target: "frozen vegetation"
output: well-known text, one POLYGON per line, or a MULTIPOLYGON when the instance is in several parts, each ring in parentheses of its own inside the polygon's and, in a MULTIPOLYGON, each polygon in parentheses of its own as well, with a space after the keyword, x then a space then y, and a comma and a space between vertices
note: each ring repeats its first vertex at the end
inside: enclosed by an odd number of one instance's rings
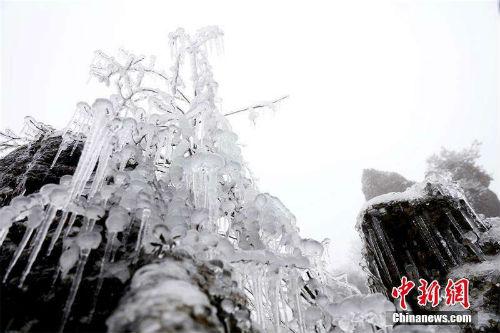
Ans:
POLYGON ((489 217, 493 217, 500 216, 500 201, 497 196, 489 187, 493 177, 487 172, 477 163, 480 156, 480 143, 475 140, 470 147, 457 151, 442 149, 439 154, 432 155, 427 161, 427 175, 445 175, 453 181, 459 184, 472 207, 479 213, 489 217))
POLYGON ((71 280, 61 318, 59 331, 63 332, 77 299, 89 258, 97 252, 101 256, 94 291, 94 307, 88 310, 91 319, 105 279, 112 276, 129 282, 130 290, 107 322, 110 331, 160 332, 165 331, 202 332, 224 332, 228 328, 217 326, 219 316, 227 316, 238 331, 285 332, 362 332, 387 330, 384 312, 394 307, 382 294, 363 295, 345 280, 335 277, 326 270, 327 252, 324 242, 301 238, 293 215, 276 197, 259 191, 243 161, 237 135, 231 131, 227 116, 246 111, 252 120, 267 108, 273 108, 280 99, 224 114, 219 111, 216 84, 209 61, 210 52, 222 49, 222 32, 216 27, 207 27, 190 36, 182 28, 168 35, 173 64, 168 70, 156 69, 154 59, 123 51, 117 58, 98 50, 90 74, 114 90, 110 97, 96 99, 91 105, 80 101, 68 126, 60 132, 29 117, 20 135, 5 130, 3 148, 7 151, 42 138, 61 136, 62 142, 51 166, 56 166, 62 152, 84 143, 75 173, 61 178, 59 184, 47 184, 36 193, 25 195, 22 183, 8 206, 0 207, 0 244, 5 240, 14 223, 24 225, 24 235, 18 243, 2 278, 4 283, 29 288, 34 264, 49 255, 60 255, 54 283, 71 280), (154 256, 155 260, 144 265, 130 277, 130 267, 139 263, 143 254, 154 256), (211 266, 212 282, 203 280, 196 274, 211 266), (28 258, 24 262, 19 260, 23 254, 28 258), (18 277, 13 274, 21 264, 18 277), (172 255, 185 259, 172 260, 172 255), (216 307, 212 299, 220 300, 216 307))

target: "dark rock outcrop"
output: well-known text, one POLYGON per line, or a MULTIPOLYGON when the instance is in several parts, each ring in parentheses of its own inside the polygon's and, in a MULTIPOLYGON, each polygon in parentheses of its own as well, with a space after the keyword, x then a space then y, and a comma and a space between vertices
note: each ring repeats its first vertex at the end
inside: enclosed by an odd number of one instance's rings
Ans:
POLYGON ((38 191, 44 184, 57 183, 62 175, 72 175, 76 167, 80 156, 83 143, 76 143, 76 146, 71 146, 61 152, 56 164, 51 168, 52 163, 58 151, 62 138, 59 136, 42 138, 29 144, 31 145, 22 146, 0 159, 0 207, 7 205, 10 201, 12 197, 23 194, 27 195, 38 191))
MULTIPOLYGON (((28 254, 23 254, 7 282, 0 285, 0 332, 57 332, 61 323, 63 309, 71 287, 71 278, 63 279, 57 273, 59 257, 61 253, 61 244, 58 244, 50 256, 46 255, 47 243, 42 249, 43 257, 36 261, 23 288, 18 288, 19 277, 27 261, 28 254)), ((88 319, 94 300, 95 288, 99 271, 99 266, 103 253, 103 249, 98 249, 91 254, 84 272, 84 279, 80 287, 77 298, 72 310, 72 314, 64 332, 106 332, 105 321, 120 299, 126 287, 126 283, 117 277, 108 277, 104 282, 97 305, 96 311, 92 319, 88 319)), ((3 277, 6 268, 10 261, 16 245, 21 239, 24 230, 22 226, 15 224, 9 233, 9 237, 4 244, 0 256, 0 271, 3 277)), ((130 271, 136 268, 131 266, 130 271)), ((72 277, 73 269, 70 273, 72 277)))
POLYGON ((385 198, 381 196, 367 203, 367 207, 361 214, 358 226, 364 238, 366 253, 370 270, 373 274, 371 283, 374 289, 389 295, 393 287, 399 285, 402 275, 415 279, 419 277, 431 280, 435 279, 443 280, 451 268, 465 262, 476 262, 481 260, 482 253, 475 242, 469 242, 470 237, 485 229, 482 223, 464 200, 447 194, 438 184, 428 183, 425 187, 396 196, 385 198))
POLYGON ((399 174, 395 172, 381 171, 374 169, 364 169, 362 175, 362 190, 366 200, 369 200, 380 195, 393 192, 402 192, 414 184, 415 182, 408 180, 399 174))
MULTIPOLYGON (((498 286, 493 281, 500 279, 500 271, 495 268, 500 247, 500 239, 495 221, 487 221, 480 218, 457 188, 449 187, 437 182, 428 181, 414 186, 402 193, 392 193, 376 197, 367 203, 359 215, 358 228, 365 244, 364 253, 369 273, 369 284, 372 291, 383 292, 390 300, 392 288, 400 285, 402 276, 407 277, 418 285, 420 277, 428 281, 437 280, 444 286, 449 277, 468 277, 471 281, 471 297, 480 293, 482 297, 471 306, 472 311, 482 315, 491 314, 491 319, 498 315, 498 301, 500 297, 498 286), (461 271, 465 267, 477 267, 477 274, 470 277, 461 271)), ((416 298, 418 294, 415 287, 407 301, 414 312, 434 311, 429 307, 422 307, 417 304, 416 298)), ((497 332, 499 321, 494 319, 479 321, 482 332, 497 332)))
MULTIPOLYGON (((36 261, 24 288, 17 287, 22 270, 27 261, 28 253, 24 252, 11 274, 10 279, 0 285, 0 332, 56 332, 61 322, 62 312, 72 280, 61 280, 57 270, 63 242, 59 241, 51 255, 36 261)), ((27 146, 22 146, 4 157, 0 161, 0 207, 8 204, 15 195, 37 193, 44 184, 59 183, 60 177, 73 174, 79 159, 83 143, 79 143, 62 151, 55 165, 50 168, 62 141, 60 136, 39 139, 27 146)), ((121 297, 126 286, 124 282, 117 278, 106 279, 100 296, 107 301, 99 304, 93 319, 89 321, 87 317, 93 302, 93 291, 95 287, 95 279, 99 272, 99 263, 103 254, 103 249, 98 249, 91 254, 85 272, 86 278, 82 284, 78 299, 73 308, 73 315, 67 326, 67 331, 80 332, 106 332, 105 320, 121 297)), ((25 230, 23 223, 14 223, 3 245, 0 255, 0 271, 3 276, 17 246, 20 242, 25 230)), ((48 235, 52 236, 58 219, 48 235)), ((48 243, 42 249, 42 253, 46 254, 48 243)))

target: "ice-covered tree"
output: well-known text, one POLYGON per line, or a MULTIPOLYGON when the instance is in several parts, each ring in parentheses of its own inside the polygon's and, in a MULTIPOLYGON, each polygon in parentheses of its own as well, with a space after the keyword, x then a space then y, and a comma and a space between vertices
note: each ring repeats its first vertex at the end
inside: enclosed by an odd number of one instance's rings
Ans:
POLYGON ((434 154, 427 160, 428 168, 427 174, 438 173, 449 173, 454 181, 459 181, 464 187, 475 187, 479 186, 484 187, 488 187, 492 179, 492 178, 477 162, 480 157, 480 149, 481 143, 475 140, 470 147, 457 151, 450 150, 442 148, 439 154, 434 154))
POLYGON ((457 151, 450 150, 443 148, 439 154, 432 155, 427 161, 427 176, 438 175, 447 177, 459 184, 464 191, 466 196, 477 211, 487 216, 500 216, 500 202, 495 193, 488 188, 493 178, 483 167, 478 164, 478 160, 480 157, 480 149, 481 143, 475 140, 470 147, 457 151))
MULTIPOLYGON (((127 280, 125 272, 145 254, 156 258, 135 272, 131 280, 131 291, 108 321, 111 332, 125 331, 131 327, 138 331, 157 332, 168 330, 165 325, 178 325, 181 306, 203 312, 211 304, 208 299, 219 299, 220 309, 210 310, 206 320, 206 331, 221 331, 211 324, 219 316, 230 315, 239 331, 286 332, 329 332, 337 329, 347 332, 385 329, 385 311, 393 306, 381 295, 364 296, 352 285, 331 275, 325 268, 325 246, 320 242, 300 237, 294 216, 277 198, 259 191, 243 161, 237 135, 232 132, 227 117, 247 110, 254 120, 257 112, 273 107, 280 99, 225 114, 219 112, 216 83, 209 61, 210 51, 221 47, 222 33, 217 27, 207 27, 190 36, 181 28, 169 35, 173 65, 167 70, 158 69, 153 59, 123 51, 117 58, 98 50, 90 74, 115 90, 109 98, 99 98, 91 105, 80 101, 71 122, 61 131, 35 129, 34 137, 57 135, 62 136, 62 143, 52 165, 57 163, 60 152, 85 142, 75 173, 62 177, 59 184, 45 184, 38 193, 15 197, 8 206, 0 208, 0 245, 15 222, 25 226, 24 236, 18 244, 3 278, 9 284, 13 267, 18 265, 21 254, 28 253, 28 260, 18 281, 19 286, 25 285, 35 262, 40 259, 42 246, 48 243, 48 254, 52 256, 59 243, 62 248, 57 278, 72 280, 61 323, 62 331, 71 313, 91 253, 103 249, 95 290, 96 301, 109 270, 127 280), (191 283, 204 263, 210 263, 230 273, 230 279, 204 291, 191 283), (233 290, 242 294, 241 304, 223 297, 233 290), (136 323, 156 315, 165 322, 136 323), (251 311, 250 321, 243 314, 246 307, 251 311), (183 261, 173 261, 171 256, 187 258, 183 261)), ((194 321, 185 331, 200 332, 199 322, 194 321)), ((223 281, 228 277, 221 273, 213 279, 223 281)), ((6 140, 21 140, 13 137, 6 140)))

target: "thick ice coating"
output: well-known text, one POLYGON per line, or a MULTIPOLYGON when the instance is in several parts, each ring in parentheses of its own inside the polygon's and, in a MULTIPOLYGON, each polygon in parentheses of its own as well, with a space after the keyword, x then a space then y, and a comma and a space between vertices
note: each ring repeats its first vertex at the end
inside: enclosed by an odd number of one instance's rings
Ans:
MULTIPOLYGON (((190 36, 182 28, 169 36, 174 64, 168 73, 146 63, 145 58, 125 52, 123 61, 98 51, 91 69, 93 76, 116 89, 111 97, 95 99, 91 107, 85 101, 78 104, 73 118, 64 130, 52 134, 63 136, 62 148, 74 146, 82 139, 85 143, 74 175, 61 177, 59 184, 44 185, 37 197, 17 197, 8 206, 0 209, 0 245, 15 219, 21 218, 26 228, 26 238, 19 244, 12 267, 34 232, 28 262, 23 272, 21 285, 28 276, 35 260, 45 260, 39 254, 44 243, 50 238, 50 255, 60 255, 59 270, 63 276, 72 279, 61 327, 63 331, 83 278, 85 265, 91 253, 103 253, 95 296, 97 300, 103 279, 110 276, 128 279, 128 269, 136 263, 141 253, 163 259, 167 253, 180 252, 199 262, 215 262, 233 272, 234 283, 248 301, 251 312, 251 326, 263 332, 328 332, 336 324, 338 329, 348 332, 352 331, 352 325, 339 325, 341 321, 351 316, 371 327, 380 324, 377 318, 386 308, 370 307, 370 313, 375 317, 362 317, 348 304, 367 301, 360 298, 358 290, 341 283, 326 270, 324 243, 300 237, 293 214, 275 197, 259 191, 242 158, 237 135, 233 133, 227 119, 218 108, 217 87, 209 60, 210 45, 220 47, 222 33, 217 27, 207 27, 190 36)), ((209 305, 206 294, 181 281, 176 280, 154 281, 155 289, 141 289, 140 296, 150 295, 152 301, 164 294, 177 302, 195 307, 209 305)), ((186 269, 162 261, 136 273, 132 280, 132 288, 142 288, 142 283, 155 275, 186 274, 186 269)), ((228 300, 220 304, 224 311, 231 313, 248 328, 250 324, 244 315, 239 314, 236 305, 228 300)), ((252 108, 252 119, 265 108, 252 108)), ((124 312, 138 310, 125 307, 124 312)))

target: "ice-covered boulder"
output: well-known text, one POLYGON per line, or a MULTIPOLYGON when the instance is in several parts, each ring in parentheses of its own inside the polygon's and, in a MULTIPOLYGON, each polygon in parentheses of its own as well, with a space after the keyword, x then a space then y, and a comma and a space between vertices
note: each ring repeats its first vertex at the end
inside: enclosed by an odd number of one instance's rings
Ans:
MULTIPOLYGON (((369 283, 371 290, 383 293, 391 300, 391 289, 400 285, 403 275, 418 285, 421 278, 431 281, 438 280, 441 285, 446 285, 447 278, 469 278, 471 282, 471 292, 475 303, 470 310, 484 316, 475 328, 494 332, 498 327, 498 302, 500 295, 497 282, 500 277, 498 266, 500 243, 499 225, 497 219, 486 219, 475 213, 458 184, 446 182, 442 179, 432 178, 421 183, 417 183, 403 192, 386 194, 373 198, 366 202, 358 217, 357 227, 364 242, 364 255, 369 273, 369 283)), ((431 307, 422 307, 417 304, 417 292, 415 288, 407 299, 412 311, 419 312, 434 311, 431 307)))
POLYGON ((146 332, 150 333, 173 332, 220 332, 224 331, 235 332, 253 332, 252 324, 246 298, 241 292, 232 278, 232 272, 219 261, 200 263, 187 256, 179 253, 162 260, 144 266, 135 273, 130 284, 130 290, 125 294, 117 308, 107 320, 108 330, 112 332, 146 332))

